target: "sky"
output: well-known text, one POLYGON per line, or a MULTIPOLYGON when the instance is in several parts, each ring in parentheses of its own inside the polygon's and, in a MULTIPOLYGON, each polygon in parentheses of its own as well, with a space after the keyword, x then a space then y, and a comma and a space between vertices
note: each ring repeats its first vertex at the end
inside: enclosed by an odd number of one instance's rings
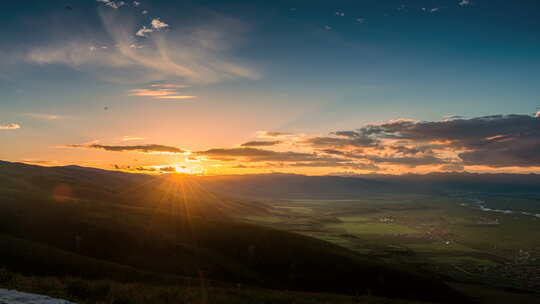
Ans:
POLYGON ((281 172, 313 175, 332 174, 350 175, 374 173, 391 174, 441 172, 540 173, 540 5, 539 1, 473 0, 238 1, 190 1, 32 0, 3 3, 0 49, 0 159, 49 166, 69 164, 144 173, 240 174, 281 172))

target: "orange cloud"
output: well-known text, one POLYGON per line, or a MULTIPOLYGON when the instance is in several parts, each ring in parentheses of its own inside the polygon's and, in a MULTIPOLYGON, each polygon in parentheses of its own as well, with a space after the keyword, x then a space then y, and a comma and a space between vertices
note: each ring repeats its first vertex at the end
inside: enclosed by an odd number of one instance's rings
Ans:
POLYGON ((169 88, 164 88, 160 86, 153 89, 134 89, 129 91, 128 94, 129 96, 146 97, 150 97, 156 99, 175 99, 179 100, 186 99, 191 99, 196 98, 196 96, 188 95, 179 95, 177 89, 169 88))
POLYGON ((22 127, 18 124, 12 123, 4 125, 0 125, 0 130, 12 130, 19 129, 22 127))

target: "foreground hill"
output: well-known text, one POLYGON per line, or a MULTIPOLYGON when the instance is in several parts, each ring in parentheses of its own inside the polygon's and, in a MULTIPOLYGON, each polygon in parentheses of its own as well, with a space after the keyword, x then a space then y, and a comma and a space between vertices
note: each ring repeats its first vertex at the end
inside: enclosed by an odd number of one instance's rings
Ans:
POLYGON ((282 231, 236 222, 226 215, 235 212, 265 212, 265 206, 252 201, 228 199, 211 193, 195 179, 179 176, 152 177, 76 167, 47 168, 2 162, 0 166, 0 243, 3 249, 0 253, 0 267, 28 275, 78 276, 88 279, 111 279, 122 282, 184 285, 202 279, 218 286, 255 286, 274 289, 325 292, 348 294, 369 294, 386 297, 446 302, 466 301, 466 299, 429 273, 418 273, 413 269, 402 269, 323 241, 282 231))

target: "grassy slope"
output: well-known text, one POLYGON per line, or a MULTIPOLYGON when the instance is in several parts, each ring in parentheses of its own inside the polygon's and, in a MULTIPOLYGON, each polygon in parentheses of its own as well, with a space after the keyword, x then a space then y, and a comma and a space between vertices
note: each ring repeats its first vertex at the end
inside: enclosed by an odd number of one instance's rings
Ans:
POLYGON ((52 168, 51 174, 39 166, 34 176, 33 167, 0 165, 0 180, 3 187, 0 205, 2 217, 0 232, 8 236, 4 240, 11 250, 3 252, 11 269, 32 272, 45 270, 48 275, 70 275, 107 278, 114 276, 129 276, 131 280, 147 283, 160 279, 182 276, 195 277, 281 289, 382 295, 391 297, 450 301, 463 298, 433 277, 415 274, 409 271, 387 266, 380 262, 326 242, 286 232, 231 221, 226 214, 236 211, 264 212, 248 202, 227 200, 215 196, 186 179, 163 179, 143 180, 139 177, 120 175, 109 176, 101 171, 96 172, 77 168, 52 168), (52 190, 59 183, 68 184, 73 191, 69 197, 50 199, 52 190), (100 269, 101 273, 94 273, 88 269, 100 269), (107 183, 102 186, 99 181, 103 178, 107 183), (26 239, 26 243, 12 238, 26 239))
POLYGON ((52 297, 70 300, 85 304, 97 303, 118 304, 171 304, 176 303, 240 304, 281 303, 311 304, 334 303, 379 304, 428 304, 428 302, 420 302, 382 298, 368 295, 356 296, 351 296, 331 294, 298 292, 263 289, 239 285, 227 288, 216 286, 212 282, 198 280, 189 285, 181 285, 126 283, 108 280, 88 280, 72 277, 65 278, 36 276, 26 276, 0 269, 0 288, 6 288, 48 295, 52 297))

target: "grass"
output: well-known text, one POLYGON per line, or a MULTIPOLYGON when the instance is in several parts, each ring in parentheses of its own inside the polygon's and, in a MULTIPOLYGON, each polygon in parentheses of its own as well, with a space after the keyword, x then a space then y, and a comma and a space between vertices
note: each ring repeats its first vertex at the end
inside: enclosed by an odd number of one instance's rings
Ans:
POLYGON ((430 243, 407 244, 406 246, 411 249, 417 252, 424 253, 437 253, 435 254, 444 253, 466 252, 470 252, 472 253, 481 251, 466 246, 455 242, 451 242, 447 244, 443 242, 428 242, 430 243))
POLYGON ((123 283, 107 280, 89 280, 73 277, 51 277, 25 276, 0 269, 0 288, 14 289, 27 292, 37 293, 68 300, 83 304, 92 304, 96 303, 109 304, 165 304, 190 303, 213 304, 249 304, 272 303, 321 304, 325 303, 388 304, 413 304, 421 302, 398 300, 393 300, 366 295, 362 296, 347 296, 332 294, 283 291, 254 288, 240 285, 230 288, 212 286, 212 283, 201 280, 196 281, 190 286, 156 285, 129 283, 123 283))
POLYGON ((341 216, 343 217, 338 217, 338 218, 340 221, 348 223, 351 222, 355 223, 368 221, 371 220, 369 217, 361 216, 341 216))
POLYGON ((478 258, 467 256, 455 256, 450 257, 435 257, 429 258, 436 264, 471 264, 481 266, 489 266, 496 265, 497 263, 491 260, 478 258))
POLYGON ((332 235, 325 233, 306 233, 306 235, 329 242, 335 244, 339 246, 342 246, 346 248, 350 248, 352 247, 352 243, 350 239, 345 238, 341 236, 332 235))
POLYGON ((261 223, 278 223, 283 221, 283 218, 275 216, 244 216, 243 218, 250 221, 261 223))
MULTIPOLYGON (((311 207, 312 213, 303 217, 307 225, 303 233, 353 250, 360 253, 380 257, 388 263, 398 265, 419 265, 440 273, 444 276, 470 283, 475 281, 498 286, 526 286, 526 284, 516 283, 515 278, 505 276, 504 272, 495 270, 486 274, 481 266, 494 266, 501 263, 511 263, 519 250, 526 251, 532 255, 533 260, 540 261, 540 256, 537 250, 540 246, 540 219, 522 215, 485 212, 468 206, 461 206, 460 203, 468 202, 467 198, 436 195, 426 196, 409 196, 400 201, 398 194, 357 200, 294 200, 289 206, 311 207), (461 272, 452 270, 454 265, 471 266, 466 268, 472 275, 463 276, 461 272), (320 220, 324 216, 333 216, 341 222, 331 223, 320 220), (392 222, 378 222, 382 218, 392 218, 392 222), (489 282, 482 279, 485 275, 489 275, 489 282), (498 220, 498 225, 484 223, 494 223, 498 220), (476 268, 479 272, 474 274, 476 268)), ((532 199, 526 198, 517 202, 517 207, 536 202, 532 199)), ((488 285, 482 293, 482 301, 491 296, 488 285)), ((512 197, 497 198, 505 203, 504 208, 511 204, 512 197)), ((511 299, 513 295, 504 293, 506 299, 511 299)), ((492 201, 496 203, 496 198, 492 197, 492 201)))
POLYGON ((313 215, 314 213, 313 209, 309 207, 288 206, 287 206, 274 206, 274 207, 287 212, 291 212, 292 214, 307 215, 313 215))
POLYGON ((375 223, 371 222, 367 223, 345 222, 347 223, 329 224, 325 226, 327 229, 334 230, 341 230, 347 233, 352 234, 379 234, 383 235, 390 234, 412 234, 417 232, 417 231, 402 225, 395 224, 391 223, 375 223))
POLYGON ((506 304, 510 303, 529 304, 536 304, 539 302, 539 298, 538 294, 523 293, 509 292, 504 290, 492 288, 478 284, 476 285, 468 284, 452 283, 451 286, 464 293, 469 295, 475 299, 476 299, 477 303, 484 304, 506 304))

